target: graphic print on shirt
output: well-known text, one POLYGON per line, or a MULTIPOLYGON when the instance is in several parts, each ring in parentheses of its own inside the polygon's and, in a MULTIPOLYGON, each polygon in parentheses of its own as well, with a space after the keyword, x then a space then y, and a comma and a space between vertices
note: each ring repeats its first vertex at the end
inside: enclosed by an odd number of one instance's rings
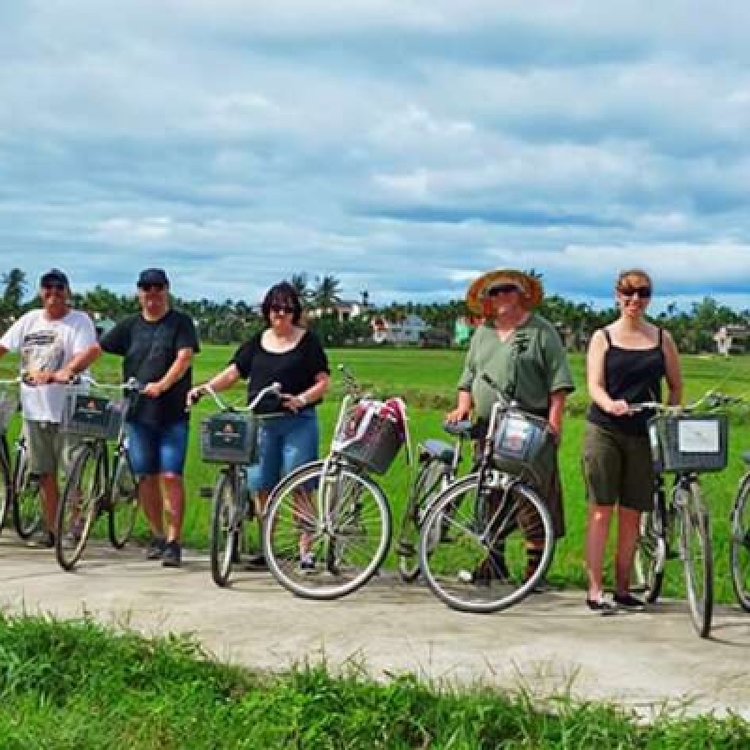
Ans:
POLYGON ((65 350, 63 338, 58 331, 51 329, 44 329, 30 332, 25 335, 20 347, 21 361, 21 371, 22 377, 32 371, 43 371, 54 372, 62 368, 65 360, 65 350))

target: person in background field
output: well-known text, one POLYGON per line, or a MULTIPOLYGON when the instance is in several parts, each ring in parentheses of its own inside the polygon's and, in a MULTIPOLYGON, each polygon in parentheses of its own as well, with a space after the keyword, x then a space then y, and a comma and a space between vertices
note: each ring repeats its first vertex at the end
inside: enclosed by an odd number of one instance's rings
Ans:
POLYGON ((634 269, 620 273, 615 288, 616 300, 621 314, 615 322, 594 333, 589 346, 587 358, 587 382, 592 403, 588 411, 584 446, 583 465, 589 503, 586 548, 586 561, 589 581, 587 607, 603 614, 614 612, 617 605, 638 610, 645 604, 629 592, 630 576, 640 529, 641 513, 651 510, 654 478, 647 426, 650 412, 630 413, 630 403, 661 400, 661 381, 666 377, 669 404, 679 404, 682 396, 681 373, 678 352, 670 334, 647 321, 644 315, 651 299, 653 286, 649 276, 644 270, 634 269), (611 517, 616 505, 618 522, 614 605, 603 598, 603 559, 611 517))
MULTIPOLYGON (((558 444, 561 438, 565 400, 574 387, 565 351, 559 335, 552 324, 532 310, 543 300, 543 289, 540 280, 528 274, 513 270, 497 270, 484 274, 472 284, 467 294, 467 305, 473 313, 483 315, 485 320, 473 334, 459 383, 456 408, 447 414, 447 421, 456 422, 466 419, 473 413, 474 419, 487 425, 499 389, 508 401, 515 401, 522 410, 546 418, 558 444)), ((564 518, 559 470, 555 462, 551 485, 541 494, 550 511, 556 539, 564 535, 564 518)), ((529 551, 529 574, 538 563, 543 550, 531 547, 529 551)), ((497 568, 502 569, 502 563, 498 559, 497 568)))
MULTIPOLYGON (((329 386, 329 369, 327 357, 316 335, 300 325, 302 310, 297 292, 291 284, 283 282, 269 288, 261 305, 267 328, 239 347, 227 367, 204 384, 193 389, 189 395, 189 403, 198 398, 208 385, 217 393, 230 387, 240 378, 248 380, 248 403, 262 389, 274 383, 281 383, 282 396, 261 403, 255 413, 268 416, 261 424, 258 437, 259 463, 249 469, 250 488, 258 493, 260 512, 264 509, 270 490, 285 476, 298 467, 318 458, 319 432, 316 405, 321 401, 329 386)), ((315 570, 315 561, 309 551, 302 550, 301 569, 315 570)), ((265 568, 263 555, 257 555, 250 561, 255 568, 265 568)))
POLYGON ((26 313, 15 322, 0 339, 0 358, 9 351, 20 352, 21 398, 24 422, 23 428, 29 450, 29 467, 32 474, 38 475, 43 502, 44 546, 54 547, 53 535, 59 502, 58 468, 67 469, 75 442, 73 438, 65 438, 60 431, 65 399, 65 384, 84 371, 99 354, 94 325, 88 315, 69 307, 70 287, 66 274, 56 268, 41 275, 39 293, 43 307, 26 313))
POLYGON ((148 559, 162 559, 164 566, 177 567, 181 564, 181 539, 184 514, 184 492, 183 475, 188 439, 188 419, 185 409, 186 396, 192 385, 192 358, 199 350, 198 338, 191 317, 170 307, 168 275, 161 269, 154 268, 141 271, 137 283, 140 313, 123 320, 101 338, 101 347, 106 351, 123 357, 123 379, 134 378, 145 387, 126 418, 130 457, 134 472, 139 478, 139 498, 152 531, 152 539, 147 553, 148 559))

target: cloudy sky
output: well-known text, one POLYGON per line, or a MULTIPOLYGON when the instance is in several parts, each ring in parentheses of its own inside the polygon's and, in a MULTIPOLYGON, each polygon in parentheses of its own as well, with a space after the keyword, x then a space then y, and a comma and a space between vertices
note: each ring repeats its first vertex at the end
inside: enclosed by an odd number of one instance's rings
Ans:
POLYGON ((65 268, 79 290, 101 283, 121 292, 131 291, 137 269, 154 265, 166 267, 180 296, 258 300, 266 286, 295 272, 336 275, 348 299, 367 289, 374 302, 459 298, 477 272, 499 267, 533 268, 543 273, 548 290, 597 304, 609 303, 614 272, 635 265, 652 271, 662 300, 685 306, 707 294, 743 310, 750 307, 750 4, 737 2, 653 2, 446 0, 126 0, 17 0, 0 4, 0 271, 21 266, 32 279, 51 265, 65 268))

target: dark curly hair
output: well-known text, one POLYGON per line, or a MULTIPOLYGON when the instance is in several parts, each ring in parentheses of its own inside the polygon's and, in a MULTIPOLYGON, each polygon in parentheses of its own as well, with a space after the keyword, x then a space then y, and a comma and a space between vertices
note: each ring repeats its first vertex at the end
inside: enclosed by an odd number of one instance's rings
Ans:
POLYGON ((302 308, 298 294, 295 288, 286 280, 271 287, 266 294, 261 305, 262 313, 267 325, 270 325, 270 314, 272 305, 283 305, 293 307, 293 323, 298 324, 301 318, 302 308))

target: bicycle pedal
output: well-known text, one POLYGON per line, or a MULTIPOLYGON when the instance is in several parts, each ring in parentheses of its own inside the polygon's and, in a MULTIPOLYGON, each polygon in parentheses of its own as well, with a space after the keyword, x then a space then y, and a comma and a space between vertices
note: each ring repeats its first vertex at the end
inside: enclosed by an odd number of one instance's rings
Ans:
POLYGON ((408 542, 399 541, 396 547, 396 552, 398 555, 410 557, 416 555, 416 549, 414 545, 408 542))
POLYGON ((204 486, 199 488, 199 496, 203 499, 212 499, 213 493, 213 488, 204 486))

